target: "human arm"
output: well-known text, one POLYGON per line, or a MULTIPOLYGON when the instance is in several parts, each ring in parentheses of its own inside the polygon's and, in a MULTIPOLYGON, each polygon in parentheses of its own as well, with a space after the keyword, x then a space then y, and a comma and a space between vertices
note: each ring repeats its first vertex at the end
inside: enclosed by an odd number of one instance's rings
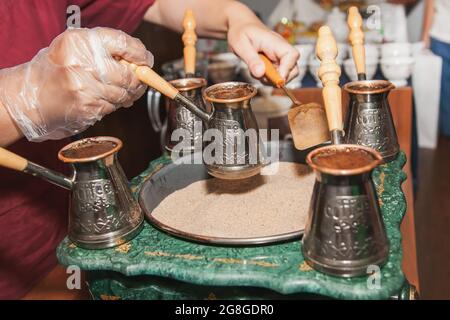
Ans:
POLYGON ((263 77, 265 70, 263 62, 258 55, 259 51, 266 54, 278 67, 280 73, 284 78, 291 79, 297 75, 297 61, 299 57, 298 51, 288 43, 279 35, 267 28, 248 7, 238 1, 230 0, 157 0, 154 5, 150 7, 144 17, 147 21, 168 27, 182 33, 182 21, 186 9, 192 9, 196 20, 196 32, 201 36, 228 40, 231 49, 247 63, 253 75, 257 78, 263 77))
POLYGON ((69 29, 54 39, 48 48, 44 48, 29 62, 10 68, 0 70, 0 123, 2 132, 0 144, 5 145, 12 143, 23 135, 31 141, 41 141, 49 139, 59 139, 81 132, 104 116, 121 107, 128 107, 144 93, 146 87, 139 81, 130 68, 119 63, 117 59, 122 58, 136 64, 152 66, 153 58, 140 41, 120 31, 107 28, 95 28, 93 29, 69 29))

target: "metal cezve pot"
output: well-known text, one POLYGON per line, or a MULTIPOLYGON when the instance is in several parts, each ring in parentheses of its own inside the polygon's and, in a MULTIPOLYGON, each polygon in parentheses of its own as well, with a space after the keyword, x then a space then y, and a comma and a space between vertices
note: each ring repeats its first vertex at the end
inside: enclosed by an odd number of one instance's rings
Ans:
POLYGON ((68 177, 36 164, 0 147, 0 165, 12 169, 25 172, 72 191, 69 212, 69 226, 68 237, 78 246, 89 249, 100 249, 120 245, 130 240, 139 233, 143 225, 144 216, 137 202, 134 198, 129 187, 126 177, 117 159, 117 152, 122 148, 122 143, 119 139, 111 137, 96 137, 81 140, 71 143, 59 151, 58 156, 63 162, 70 163, 73 169, 73 175, 68 177), (76 154, 82 147, 91 149, 89 155, 76 154))
POLYGON ((302 251, 306 261, 314 268, 320 271, 334 276, 349 277, 367 274, 368 266, 373 265, 380 266, 386 262, 389 250, 388 240, 381 215, 376 192, 371 177, 372 170, 382 162, 381 155, 373 149, 363 146, 342 144, 319 148, 309 153, 306 160, 316 173, 316 180, 310 206, 310 211, 304 234, 302 251), (363 165, 350 169, 331 168, 315 163, 315 157, 336 150, 343 153, 355 150, 369 154, 374 160, 363 165))
MULTIPOLYGON (((191 100, 182 94, 178 89, 168 82, 147 66, 138 66, 123 60, 121 62, 131 67, 140 80, 169 98, 183 105, 196 116, 201 119, 208 129, 203 136, 203 141, 207 141, 206 146, 203 150, 203 160, 210 175, 223 179, 242 179, 259 174, 264 161, 260 146, 259 132, 255 117, 251 109, 250 101, 257 93, 256 88, 247 83, 237 82, 228 82, 217 84, 207 88, 203 93, 204 99, 210 103, 212 112, 208 113, 191 100), (217 132, 222 133, 221 141, 215 140, 217 132), (204 158, 210 150, 213 156, 204 158)), ((172 157, 177 153, 172 150, 172 157)))
MULTIPOLYGON (((183 129, 188 131, 189 141, 190 147, 185 148, 184 152, 188 153, 198 151, 197 148, 201 150, 203 130, 198 130, 201 120, 183 105, 176 101, 170 99, 166 99, 167 118, 164 124, 161 123, 159 114, 160 98, 161 94, 154 90, 149 90, 147 100, 148 112, 153 129, 158 132, 161 131, 161 146, 170 153, 179 141, 172 139, 172 133, 178 129, 183 129)), ((207 110, 202 95, 202 91, 206 85, 206 80, 202 78, 186 78, 184 79, 178 79, 170 81, 173 86, 180 91, 182 95, 188 98, 203 110, 207 110)))
POLYGON ((349 144, 355 144, 370 147, 380 152, 385 162, 393 161, 399 153, 399 147, 397 135, 387 97, 390 91, 396 87, 388 81, 382 80, 364 80, 349 83, 344 86, 344 90, 350 95, 349 110, 344 129, 345 133, 345 142, 349 144))

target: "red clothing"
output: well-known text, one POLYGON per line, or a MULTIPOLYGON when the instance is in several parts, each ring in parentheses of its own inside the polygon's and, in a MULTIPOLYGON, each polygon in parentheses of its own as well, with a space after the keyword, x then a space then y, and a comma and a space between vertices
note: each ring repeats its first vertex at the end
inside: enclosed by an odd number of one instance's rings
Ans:
MULTIPOLYGON (((24 295, 56 265, 55 248, 67 233, 67 224, 68 192, 36 178, 23 174, 0 168, 0 299, 15 299, 24 295)), ((91 27, 100 26, 116 28, 131 33, 138 27, 147 9, 156 0, 0 0, 0 68, 10 67, 29 61, 40 49, 48 46, 51 40, 66 29, 66 9, 71 4, 79 5, 81 9, 81 23, 83 27, 91 27)), ((41 143, 31 143, 23 139, 7 148, 34 162, 62 172, 69 172, 68 167, 57 160, 57 151, 69 141, 49 141, 41 143)))

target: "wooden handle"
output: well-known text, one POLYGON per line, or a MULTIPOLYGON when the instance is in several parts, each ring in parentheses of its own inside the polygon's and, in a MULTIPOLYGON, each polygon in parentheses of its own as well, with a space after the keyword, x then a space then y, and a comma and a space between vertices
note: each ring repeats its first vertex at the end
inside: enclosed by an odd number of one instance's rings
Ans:
POLYGON ((171 99, 175 99, 176 95, 180 92, 178 90, 149 67, 147 66, 138 66, 132 63, 130 63, 122 59, 120 62, 131 67, 135 73, 139 80, 151 87, 160 92, 171 99))
POLYGON ((365 57, 364 38, 364 34, 362 30, 362 26, 363 20, 356 6, 352 6, 349 10, 347 22, 350 29, 349 38, 350 43, 352 47, 353 58, 355 62, 356 68, 358 75, 366 74, 365 57))
POLYGON ((182 36, 182 40, 184 44, 184 58, 185 74, 195 74, 196 60, 196 49, 195 45, 197 40, 196 32, 195 34, 196 22, 192 10, 186 10, 183 22, 183 26, 185 31, 182 36))
POLYGON ((24 158, 3 148, 0 147, 0 166, 19 171, 24 171, 28 164, 28 161, 24 158))
POLYGON ((339 86, 339 78, 341 73, 341 69, 335 61, 338 51, 336 42, 329 27, 327 26, 322 26, 319 30, 316 48, 317 57, 322 61, 318 71, 318 74, 322 82, 324 87, 322 92, 330 131, 337 130, 343 130, 342 113, 341 90, 339 86))
POLYGON ((265 75, 276 87, 280 88, 285 85, 285 81, 281 76, 278 71, 268 57, 263 54, 259 54, 259 56, 264 63, 265 67, 265 75))

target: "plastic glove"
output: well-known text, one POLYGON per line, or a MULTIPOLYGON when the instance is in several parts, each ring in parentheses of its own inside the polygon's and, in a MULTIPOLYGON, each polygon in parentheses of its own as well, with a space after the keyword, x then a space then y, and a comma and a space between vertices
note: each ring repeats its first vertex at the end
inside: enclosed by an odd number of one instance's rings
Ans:
POLYGON ((79 133, 92 125, 106 115, 121 107, 130 107, 145 91, 147 87, 139 81, 130 68, 118 62, 121 58, 139 65, 153 66, 153 56, 139 40, 117 30, 106 28, 96 28, 92 29, 69 29, 54 39, 50 46, 41 50, 30 62, 11 68, 0 70, 0 100, 23 133, 31 141, 41 141, 49 139, 58 139, 79 133))

